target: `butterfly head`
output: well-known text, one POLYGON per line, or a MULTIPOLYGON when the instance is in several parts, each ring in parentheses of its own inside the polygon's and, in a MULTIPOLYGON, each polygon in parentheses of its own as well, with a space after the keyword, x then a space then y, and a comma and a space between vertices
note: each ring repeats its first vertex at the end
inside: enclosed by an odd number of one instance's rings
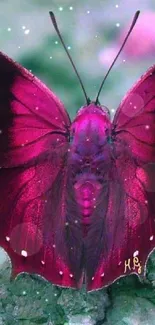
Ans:
POLYGON ((105 106, 100 104, 98 100, 98 103, 97 104, 94 102, 89 100, 89 105, 82 106, 77 112, 76 118, 75 119, 82 114, 89 114, 87 113, 92 114, 90 113, 96 114, 94 113, 98 114, 107 115, 110 119, 110 113, 109 109, 105 106))
POLYGON ((80 109, 77 114, 72 124, 70 133, 70 137, 72 144, 75 149, 76 150, 81 151, 87 153, 91 155, 96 153, 97 150, 98 152, 98 147, 104 145, 104 144, 107 140, 111 125, 109 113, 108 114, 107 108, 102 107, 99 105, 95 105, 95 103, 91 103, 87 106, 85 106, 80 109))

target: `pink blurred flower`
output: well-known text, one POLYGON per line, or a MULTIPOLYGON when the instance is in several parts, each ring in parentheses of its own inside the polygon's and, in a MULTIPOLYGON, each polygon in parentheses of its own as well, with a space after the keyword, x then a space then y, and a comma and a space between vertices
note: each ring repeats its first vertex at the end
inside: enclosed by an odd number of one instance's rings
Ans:
MULTIPOLYGON (((150 11, 146 11, 148 12, 141 13, 137 22, 125 46, 123 52, 127 56, 135 59, 140 57, 144 57, 152 54, 155 50, 155 12, 150 11)), ((127 25, 120 35, 118 43, 121 45, 129 29, 129 25, 128 27, 127 25)))
POLYGON ((118 48, 114 45, 113 47, 105 48, 105 49, 100 51, 98 55, 99 62, 106 67, 109 67, 110 65, 113 61, 118 52, 118 48))

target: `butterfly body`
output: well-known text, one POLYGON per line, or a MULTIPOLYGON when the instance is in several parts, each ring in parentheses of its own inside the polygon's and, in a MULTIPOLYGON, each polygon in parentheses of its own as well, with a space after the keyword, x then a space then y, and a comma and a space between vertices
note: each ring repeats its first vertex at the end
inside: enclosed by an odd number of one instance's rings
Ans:
POLYGON ((72 142, 71 140, 69 163, 72 170, 72 179, 73 181, 76 199, 81 213, 82 223, 87 229, 91 222, 91 216, 96 206, 101 191, 103 190, 104 174, 106 174, 106 166, 109 159, 110 161, 110 150, 108 141, 110 133, 111 123, 107 112, 100 106, 98 106, 92 103, 88 106, 84 107, 80 109, 71 127, 71 133, 72 142))

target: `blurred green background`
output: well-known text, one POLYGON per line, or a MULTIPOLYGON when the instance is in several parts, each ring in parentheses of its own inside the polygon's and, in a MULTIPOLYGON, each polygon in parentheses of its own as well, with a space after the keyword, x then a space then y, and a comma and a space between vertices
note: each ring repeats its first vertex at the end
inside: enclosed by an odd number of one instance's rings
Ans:
MULTIPOLYGON (((131 22, 136 11, 140 8, 141 14, 137 24, 141 24, 143 28, 147 30, 143 21, 143 14, 147 12, 155 11, 155 0, 132 0, 128 1, 118 0, 103 1, 99 0, 94 1, 72 0, 0 0, 0 36, 1 50, 33 72, 55 92, 64 103, 72 118, 75 116, 76 112, 85 102, 84 98, 77 79, 65 52, 60 43, 49 17, 49 9, 54 12, 63 37, 67 46, 80 74, 88 94, 91 99, 95 99, 101 81, 114 57, 116 52, 120 45, 119 39, 121 34, 131 22)), ((100 102, 109 108, 113 113, 126 92, 148 67, 155 63, 155 56, 152 50, 146 49, 146 54, 137 58, 132 58, 123 51, 105 84, 104 88, 100 97, 100 102)), ((151 23, 148 18, 146 23, 152 24, 152 33, 155 33, 155 24, 151 23)), ((136 36, 144 48, 142 41, 141 35, 136 36)), ((129 41, 132 47, 131 40, 129 41)))

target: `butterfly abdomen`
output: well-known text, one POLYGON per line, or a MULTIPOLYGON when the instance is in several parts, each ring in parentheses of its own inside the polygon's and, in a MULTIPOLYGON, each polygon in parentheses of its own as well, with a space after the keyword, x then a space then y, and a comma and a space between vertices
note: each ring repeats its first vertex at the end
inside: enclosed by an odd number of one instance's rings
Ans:
POLYGON ((83 178, 76 182, 74 186, 75 192, 76 200, 78 204, 81 216, 81 223, 83 227, 84 233, 85 235, 91 222, 91 217, 96 207, 96 203, 101 186, 95 179, 94 175, 90 174, 85 174, 83 178))
POLYGON ((99 163, 94 163, 94 159, 90 157, 81 157, 81 156, 74 153, 71 156, 71 162, 72 162, 70 166, 72 174, 72 180, 75 194, 75 198, 80 211, 81 219, 81 224, 85 227, 83 228, 88 228, 91 222, 91 217, 96 207, 96 203, 102 187, 102 175, 100 175, 100 171, 98 167, 99 163))

